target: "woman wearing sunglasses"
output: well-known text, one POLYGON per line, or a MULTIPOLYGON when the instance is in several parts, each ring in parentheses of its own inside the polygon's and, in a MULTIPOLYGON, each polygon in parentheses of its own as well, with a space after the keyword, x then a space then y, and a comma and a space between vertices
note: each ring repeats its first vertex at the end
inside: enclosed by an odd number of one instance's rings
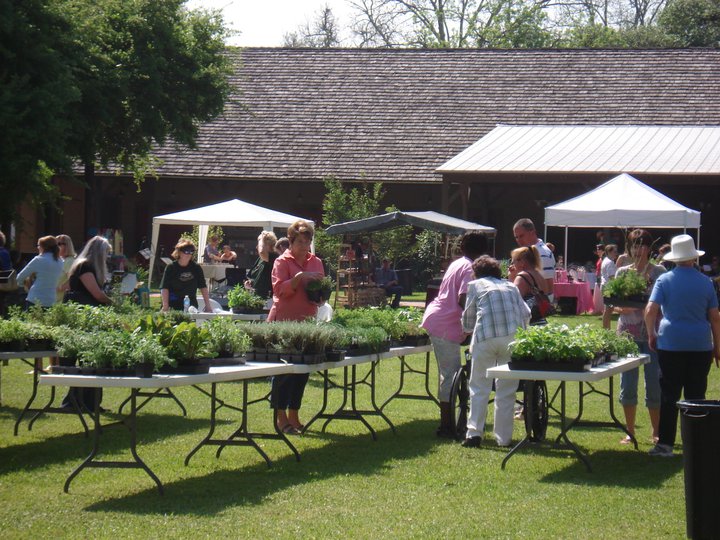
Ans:
POLYGON ((174 261, 166 267, 161 283, 162 311, 166 311, 170 309, 183 310, 183 303, 185 296, 188 296, 191 305, 198 309, 197 294, 199 288, 204 301, 205 312, 212 312, 208 291, 202 268, 193 260, 196 249, 192 241, 181 239, 176 245, 172 255, 174 261))

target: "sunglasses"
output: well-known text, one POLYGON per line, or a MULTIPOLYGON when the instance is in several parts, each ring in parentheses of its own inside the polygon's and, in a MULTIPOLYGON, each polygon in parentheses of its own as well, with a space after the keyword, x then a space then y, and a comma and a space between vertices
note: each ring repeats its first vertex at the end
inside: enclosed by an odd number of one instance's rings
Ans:
POLYGON ((189 254, 194 254, 196 250, 184 249, 180 251, 182 252, 180 253, 189 254))
POLYGON ((60 246, 64 246, 67 244, 63 242, 58 242, 57 245, 60 246))

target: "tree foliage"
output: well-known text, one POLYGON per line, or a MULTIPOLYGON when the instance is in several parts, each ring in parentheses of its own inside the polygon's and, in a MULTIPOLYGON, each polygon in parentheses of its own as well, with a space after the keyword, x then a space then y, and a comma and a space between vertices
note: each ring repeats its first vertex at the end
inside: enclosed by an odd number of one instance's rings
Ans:
POLYGON ((0 185, 3 194, 0 210, 4 220, 14 217, 20 203, 28 198, 40 202, 55 199, 59 193, 47 182, 54 173, 68 171, 73 160, 91 167, 97 162, 103 165, 112 163, 142 178, 151 166, 150 151, 153 146, 171 141, 190 147, 194 146, 200 124, 219 115, 230 90, 228 79, 230 64, 224 53, 225 31, 219 14, 184 9, 182 0, 0 0, 0 117, 3 126, 0 144, 3 169, 0 185))
POLYGON ((720 47, 720 0, 671 0, 660 16, 659 26, 673 39, 676 45, 684 47, 720 47))

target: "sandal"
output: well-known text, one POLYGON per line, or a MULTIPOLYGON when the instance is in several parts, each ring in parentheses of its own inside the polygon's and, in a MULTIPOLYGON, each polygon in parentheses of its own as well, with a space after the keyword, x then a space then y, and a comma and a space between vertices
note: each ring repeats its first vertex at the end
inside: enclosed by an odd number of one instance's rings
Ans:
POLYGON ((627 444, 631 444, 633 443, 633 439, 629 436, 625 436, 624 438, 620 440, 620 444, 627 445, 627 444))
POLYGON ((287 424, 281 428, 282 433, 286 434, 295 435, 300 435, 301 433, 302 432, 290 424, 289 423, 287 424))

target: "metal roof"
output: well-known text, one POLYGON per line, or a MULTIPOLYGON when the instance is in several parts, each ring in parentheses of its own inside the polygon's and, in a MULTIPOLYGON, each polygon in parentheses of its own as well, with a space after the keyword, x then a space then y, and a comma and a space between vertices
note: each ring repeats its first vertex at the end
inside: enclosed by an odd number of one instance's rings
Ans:
POLYGON ((611 173, 697 174, 720 174, 720 126, 658 126, 642 125, 632 126, 604 125, 536 125, 528 126, 498 125, 495 129, 437 169, 437 173, 508 172, 611 173))

